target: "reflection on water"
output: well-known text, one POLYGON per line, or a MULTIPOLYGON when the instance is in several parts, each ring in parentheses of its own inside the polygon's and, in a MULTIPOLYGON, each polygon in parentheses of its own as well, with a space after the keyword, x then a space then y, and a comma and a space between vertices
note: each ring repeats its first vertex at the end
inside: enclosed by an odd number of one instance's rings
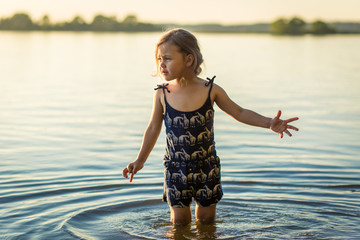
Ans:
POLYGON ((333 239, 359 239, 360 195, 360 104, 360 87, 358 65, 360 58, 359 36, 301 37, 276 37, 265 35, 222 35, 198 34, 206 64, 205 74, 209 76, 217 75, 216 81, 238 104, 269 116, 275 115, 279 108, 283 110, 284 117, 300 116, 297 126, 301 130, 291 138, 281 139, 269 131, 238 124, 215 107, 215 136, 218 153, 221 159, 224 197, 217 207, 217 218, 215 224, 203 225, 194 222, 187 227, 175 226, 169 223, 170 213, 167 205, 161 202, 163 175, 162 161, 165 145, 165 137, 163 132, 144 169, 136 175, 132 184, 121 177, 122 168, 135 158, 141 143, 141 138, 151 112, 153 89, 159 81, 150 76, 154 71, 153 55, 154 45, 161 34, 31 33, 0 32, 0 184, 0 239, 9 239, 333 239))
POLYGON ((195 226, 191 225, 184 226, 180 225, 173 225, 170 231, 169 230, 166 236, 169 239, 179 240, 194 239, 207 239, 211 240, 214 239, 218 239, 217 236, 216 227, 216 223, 208 224, 202 224, 196 221, 195 226))
POLYGON ((351 213, 341 204, 325 203, 314 201, 294 201, 266 199, 255 201, 247 201, 243 199, 229 201, 225 200, 218 205, 218 216, 215 223, 209 224, 202 224, 195 221, 186 226, 171 224, 168 219, 169 211, 166 204, 156 200, 141 201, 118 205, 107 206, 100 209, 94 209, 79 213, 64 222, 61 228, 72 236, 87 239, 115 239, 119 237, 127 237, 133 239, 233 239, 253 238, 258 239, 325 239, 331 236, 357 236, 358 231, 350 226, 358 224, 359 211, 351 213), (346 218, 348 226, 337 222, 339 218, 346 218))

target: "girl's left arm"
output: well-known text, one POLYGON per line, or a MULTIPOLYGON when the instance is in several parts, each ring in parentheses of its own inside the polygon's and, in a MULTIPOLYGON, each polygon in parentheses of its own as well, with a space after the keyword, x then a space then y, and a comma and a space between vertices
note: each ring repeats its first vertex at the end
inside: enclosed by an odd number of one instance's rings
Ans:
POLYGON ((297 117, 284 120, 280 119, 281 113, 280 109, 275 117, 273 118, 266 117, 259 114, 251 110, 240 107, 239 105, 232 101, 225 91, 218 85, 214 84, 213 90, 214 100, 221 110, 228 114, 234 118, 238 121, 249 125, 266 128, 270 128, 273 131, 279 134, 282 139, 284 131, 287 135, 292 136, 288 129, 292 129, 293 130, 298 131, 298 128, 287 124, 298 119, 297 117))

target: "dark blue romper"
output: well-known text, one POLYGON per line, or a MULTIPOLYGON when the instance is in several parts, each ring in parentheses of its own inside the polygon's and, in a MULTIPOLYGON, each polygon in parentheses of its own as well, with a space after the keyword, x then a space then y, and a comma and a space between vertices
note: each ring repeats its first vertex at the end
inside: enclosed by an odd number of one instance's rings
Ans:
POLYGON ((179 111, 171 107, 166 100, 166 91, 171 94, 167 87, 168 84, 160 85, 155 89, 162 88, 164 95, 164 100, 166 105, 166 109, 164 115, 164 121, 166 128, 166 140, 167 142, 166 153, 164 157, 165 174, 163 201, 167 201, 172 207, 186 207, 190 205, 193 198, 199 205, 204 207, 212 205, 216 203, 221 199, 223 194, 220 182, 220 160, 216 153, 215 147, 213 127, 214 117, 214 110, 212 106, 210 95, 215 76, 204 85, 210 86, 208 96, 204 105, 195 111, 187 112, 179 111))

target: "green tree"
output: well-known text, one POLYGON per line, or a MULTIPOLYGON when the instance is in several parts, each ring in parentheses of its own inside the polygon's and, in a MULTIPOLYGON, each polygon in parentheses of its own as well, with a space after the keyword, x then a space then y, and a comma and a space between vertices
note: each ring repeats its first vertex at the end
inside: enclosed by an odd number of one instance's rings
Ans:
POLYGON ((35 29, 35 25, 29 15, 25 13, 16 13, 9 19, 8 23, 8 27, 12 30, 33 30, 35 29))
POLYGON ((130 32, 133 31, 142 31, 138 28, 141 28, 141 23, 139 23, 136 15, 130 14, 129 16, 128 14, 120 24, 121 26, 121 30, 130 32))
POLYGON ((287 24, 288 24, 286 20, 282 18, 281 18, 271 23, 271 29, 274 34, 281 35, 286 34, 287 28, 287 24))
POLYGON ((91 24, 91 29, 95 31, 115 31, 119 29, 119 24, 116 19, 115 17, 108 17, 101 15, 96 15, 94 18, 92 23, 91 24))
POLYGON ((38 23, 41 30, 51 30, 52 26, 51 25, 50 17, 48 15, 44 15, 38 23))
POLYGON ((300 35, 305 34, 305 27, 306 23, 301 19, 297 17, 293 17, 288 23, 286 33, 292 35, 300 35))
POLYGON ((289 20, 282 18, 278 19, 271 23, 271 30, 274 34, 283 35, 301 35, 306 33, 305 28, 306 24, 305 21, 297 17, 293 17, 293 18, 289 20))
POLYGON ((330 34, 335 33, 335 29, 324 22, 320 20, 317 20, 311 24, 311 31, 312 33, 317 35, 330 34))
POLYGON ((126 25, 136 25, 138 22, 137 16, 132 14, 128 15, 127 15, 123 21, 122 23, 126 25))
POLYGON ((0 20, 0 30, 8 30, 9 28, 9 19, 3 18, 1 19, 0 20))
POLYGON ((84 31, 89 30, 89 26, 84 19, 80 16, 75 16, 71 22, 65 23, 64 28, 65 30, 80 31, 84 31))

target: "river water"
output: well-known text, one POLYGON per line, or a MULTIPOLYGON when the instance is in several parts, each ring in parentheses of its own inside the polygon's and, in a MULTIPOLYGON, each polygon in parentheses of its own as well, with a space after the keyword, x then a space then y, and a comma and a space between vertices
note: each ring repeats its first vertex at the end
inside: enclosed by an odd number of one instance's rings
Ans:
POLYGON ((251 127, 237 122, 215 107, 215 136, 217 151, 221 159, 224 196, 217 208, 217 218, 215 224, 203 225, 194 222, 185 228, 169 224, 169 210, 167 204, 161 202, 163 175, 162 159, 165 151, 164 129, 143 170, 136 175, 132 184, 121 176, 122 169, 136 158, 144 131, 151 113, 153 88, 162 81, 154 77, 154 46, 161 34, 82 33, 0 32, 0 239, 360 239, 360 209, 360 35, 284 37, 265 35, 197 34, 205 60, 203 77, 217 76, 215 82, 224 88, 233 100, 242 106, 272 118, 281 108, 284 119, 297 116, 301 119, 293 124, 301 129, 291 137, 280 138, 269 130, 251 127))

